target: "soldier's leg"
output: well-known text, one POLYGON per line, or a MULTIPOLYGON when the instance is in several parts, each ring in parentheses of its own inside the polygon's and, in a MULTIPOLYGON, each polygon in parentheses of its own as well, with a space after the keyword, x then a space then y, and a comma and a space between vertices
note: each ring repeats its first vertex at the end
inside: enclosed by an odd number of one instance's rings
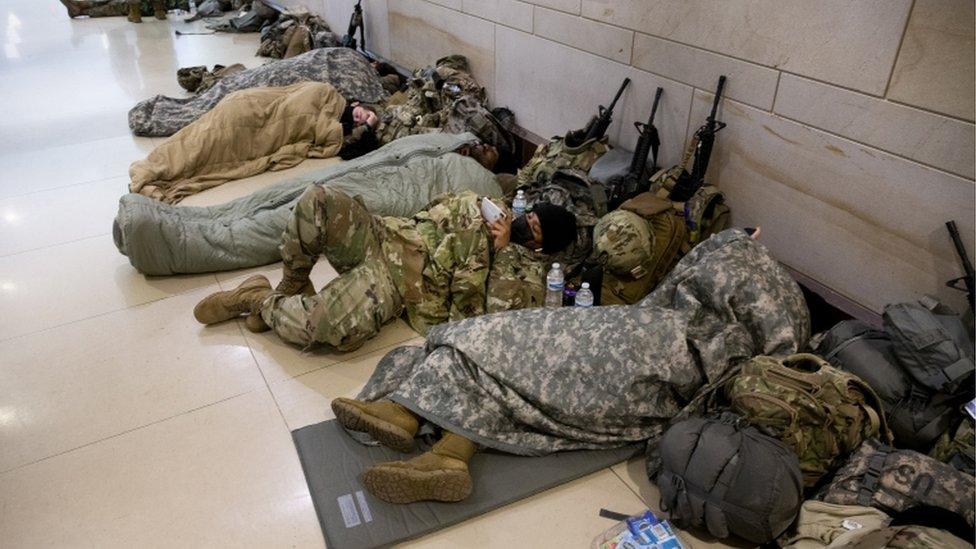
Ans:
POLYGON ((142 8, 140 0, 128 0, 128 21, 135 23, 142 23, 141 15, 142 8))
POLYGON ((362 205, 341 191, 313 184, 300 197, 283 234, 280 250, 283 261, 283 278, 277 289, 284 294, 291 295, 306 291, 310 286, 309 274, 319 256, 324 254, 336 270, 341 274, 361 263, 365 257, 374 247, 378 249, 378 242, 373 231, 373 218, 362 205))
POLYGON ((261 310, 261 319, 285 340, 306 348, 314 344, 324 344, 342 351, 355 350, 379 332, 383 325, 397 317, 402 309, 402 300, 382 256, 376 251, 361 263, 329 282, 314 296, 274 294, 265 301, 261 310))

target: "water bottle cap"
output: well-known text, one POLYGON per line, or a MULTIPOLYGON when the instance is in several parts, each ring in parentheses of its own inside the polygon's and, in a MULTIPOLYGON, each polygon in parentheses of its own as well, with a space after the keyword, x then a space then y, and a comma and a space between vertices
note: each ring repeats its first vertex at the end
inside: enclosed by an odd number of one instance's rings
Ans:
POLYGON ((557 262, 556 262, 552 264, 552 269, 558 269, 560 268, 560 264, 557 262))
POLYGON ((522 190, 518 190, 516 196, 520 197, 524 196, 524 191, 522 190))
POLYGON ((581 289, 589 289, 590 287, 589 283, 587 282, 583 282, 581 285, 581 289))

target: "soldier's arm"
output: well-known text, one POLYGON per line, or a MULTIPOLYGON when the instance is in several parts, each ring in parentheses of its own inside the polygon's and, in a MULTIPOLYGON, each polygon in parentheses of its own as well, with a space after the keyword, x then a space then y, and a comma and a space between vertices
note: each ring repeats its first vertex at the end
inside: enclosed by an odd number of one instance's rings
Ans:
POLYGON ((544 301, 545 289, 546 263, 538 259, 532 251, 518 244, 511 244, 495 252, 488 279, 487 312, 491 313, 542 306, 544 301))

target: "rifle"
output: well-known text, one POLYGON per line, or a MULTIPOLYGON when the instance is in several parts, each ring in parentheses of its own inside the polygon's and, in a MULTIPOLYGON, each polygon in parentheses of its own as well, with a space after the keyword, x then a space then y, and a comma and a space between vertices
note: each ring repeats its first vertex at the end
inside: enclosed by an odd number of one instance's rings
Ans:
POLYGON ((357 49, 357 42, 355 34, 358 27, 359 32, 359 42, 361 45, 361 49, 365 51, 366 47, 364 32, 363 11, 361 5, 362 0, 358 0, 355 6, 348 25, 347 32, 342 39, 341 46, 350 48, 357 49))
POLYGON ((664 89, 659 86, 656 91, 650 115, 646 123, 635 122, 634 125, 638 132, 639 137, 628 172, 615 181, 609 182, 612 190, 609 200, 609 209, 613 210, 626 200, 646 190, 649 186, 647 175, 647 162, 649 154, 653 153, 652 170, 657 168, 657 157, 660 141, 658 130, 654 125, 654 121, 660 100, 664 89))
POLYGON ((698 142, 694 155, 693 165, 691 173, 679 178, 669 197, 673 202, 684 202, 691 198, 705 183, 704 178, 706 173, 715 139, 715 134, 726 126, 725 122, 716 121, 717 111, 725 84, 726 76, 720 76, 711 111, 704 125, 697 130, 695 136, 698 142))
POLYGON ((623 92, 630 82, 630 78, 625 78, 609 106, 605 107, 601 105, 598 108, 598 115, 591 118, 585 127, 579 130, 575 130, 568 133, 566 137, 567 144, 571 146, 578 146, 590 139, 601 139, 612 122, 612 115, 616 104, 623 92))
POLYGON ((947 221, 946 226, 960 259, 966 274, 963 276, 947 281, 946 285, 951 288, 967 292, 970 308, 974 309, 974 295, 976 295, 976 272, 962 241, 957 227, 955 221, 947 221), (958 286, 961 281, 965 286, 958 286))

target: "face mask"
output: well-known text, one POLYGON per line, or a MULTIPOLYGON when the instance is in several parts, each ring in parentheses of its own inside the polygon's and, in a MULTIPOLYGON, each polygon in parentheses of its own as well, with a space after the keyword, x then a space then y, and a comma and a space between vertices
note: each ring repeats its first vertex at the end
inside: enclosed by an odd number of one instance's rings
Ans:
POLYGON ((534 238, 526 216, 524 215, 513 220, 511 227, 511 240, 516 243, 521 244, 525 244, 532 241, 534 238))

